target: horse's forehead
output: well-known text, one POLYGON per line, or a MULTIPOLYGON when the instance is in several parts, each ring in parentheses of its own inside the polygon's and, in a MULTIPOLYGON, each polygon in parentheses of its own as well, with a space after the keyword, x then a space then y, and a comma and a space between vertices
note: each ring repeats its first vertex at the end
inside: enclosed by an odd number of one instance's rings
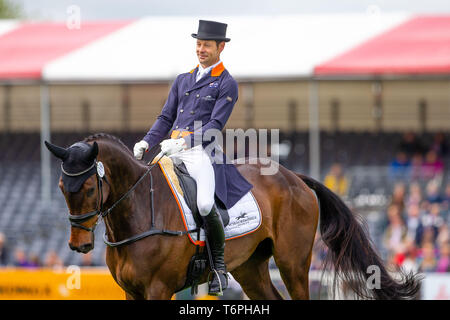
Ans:
POLYGON ((90 150, 91 146, 89 144, 82 142, 78 142, 70 146, 67 150, 69 153, 67 158, 63 162, 63 167, 69 171, 69 172, 73 172, 83 170, 86 166, 91 164, 93 159, 90 158, 90 150))
POLYGON ((74 159, 84 159, 87 155, 88 157, 91 147, 89 144, 82 142, 78 142, 73 144, 68 148, 69 154, 69 158, 74 159))
POLYGON ((73 144, 69 147, 69 150, 77 151, 81 151, 83 152, 90 151, 88 150, 92 147, 90 145, 84 142, 77 142, 73 144))
POLYGON ((78 142, 71 145, 68 149, 69 155, 62 165, 62 179, 65 189, 70 192, 78 192, 87 179, 94 174, 96 169, 94 165, 95 159, 91 156, 91 152, 92 146, 84 142, 78 142))

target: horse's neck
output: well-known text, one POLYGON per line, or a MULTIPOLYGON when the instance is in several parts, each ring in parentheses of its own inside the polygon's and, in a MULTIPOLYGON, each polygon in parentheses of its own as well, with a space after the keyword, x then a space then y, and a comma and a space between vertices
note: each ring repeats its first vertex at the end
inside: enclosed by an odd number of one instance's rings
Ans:
MULTIPOLYGON (((148 224, 149 224, 149 217, 146 213, 149 205, 149 199, 148 195, 149 185, 149 177, 146 177, 128 196, 118 203, 114 209, 105 218, 105 223, 109 236, 112 236, 112 241, 116 241, 121 240, 125 237, 129 237, 148 224)), ((145 172, 145 168, 136 164, 130 157, 119 152, 115 152, 108 155, 102 155, 103 160, 109 168, 111 174, 107 177, 110 188, 110 193, 105 204, 105 210, 114 205, 121 197, 127 193, 145 172)))

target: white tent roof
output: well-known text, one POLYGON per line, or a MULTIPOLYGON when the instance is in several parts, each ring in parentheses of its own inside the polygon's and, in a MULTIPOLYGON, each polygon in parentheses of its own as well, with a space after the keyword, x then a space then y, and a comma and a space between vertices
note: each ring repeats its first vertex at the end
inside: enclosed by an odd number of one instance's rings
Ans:
POLYGON ((4 20, 2 21, 0 20, 1 21, 0 26, 0 36, 14 29, 18 26, 19 22, 15 20, 4 20))

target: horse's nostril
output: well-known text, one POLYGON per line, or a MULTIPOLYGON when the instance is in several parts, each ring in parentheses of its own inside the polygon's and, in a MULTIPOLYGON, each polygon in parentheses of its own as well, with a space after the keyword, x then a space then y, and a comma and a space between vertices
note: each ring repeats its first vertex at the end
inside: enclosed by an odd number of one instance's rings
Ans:
POLYGON ((91 243, 86 243, 88 244, 84 244, 79 247, 80 252, 85 253, 86 253, 93 249, 93 244, 91 243))
POLYGON ((92 250, 93 248, 93 244, 91 243, 84 244, 80 246, 75 246, 70 243, 69 244, 70 249, 81 253, 86 253, 92 250))

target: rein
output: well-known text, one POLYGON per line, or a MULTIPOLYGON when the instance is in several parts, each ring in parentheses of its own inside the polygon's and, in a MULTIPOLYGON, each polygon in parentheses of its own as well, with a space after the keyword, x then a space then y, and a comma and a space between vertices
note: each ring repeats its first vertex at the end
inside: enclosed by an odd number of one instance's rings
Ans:
MULTIPOLYGON (((112 242, 108 240, 106 230, 103 236, 104 243, 110 247, 117 247, 130 244, 150 236, 157 235, 176 236, 180 236, 199 231, 199 228, 186 231, 175 231, 155 228, 154 220, 154 201, 153 196, 154 192, 153 185, 153 178, 151 171, 158 163, 164 155, 163 153, 157 161, 153 163, 139 179, 135 182, 133 186, 114 203, 112 206, 103 212, 103 197, 102 184, 103 178, 107 184, 109 184, 105 176, 100 176, 97 170, 96 174, 98 183, 98 198, 100 202, 97 206, 99 208, 94 211, 79 215, 73 215, 69 213, 69 220, 72 226, 78 228, 94 233, 96 227, 100 221, 99 217, 104 218, 123 200, 129 196, 144 179, 150 173, 150 200, 151 222, 151 229, 139 234, 117 242, 112 242), (97 221, 93 227, 89 228, 80 224, 82 223, 94 217, 94 215, 98 217, 97 221)), ((74 174, 76 175, 80 175, 84 173, 74 174)))

